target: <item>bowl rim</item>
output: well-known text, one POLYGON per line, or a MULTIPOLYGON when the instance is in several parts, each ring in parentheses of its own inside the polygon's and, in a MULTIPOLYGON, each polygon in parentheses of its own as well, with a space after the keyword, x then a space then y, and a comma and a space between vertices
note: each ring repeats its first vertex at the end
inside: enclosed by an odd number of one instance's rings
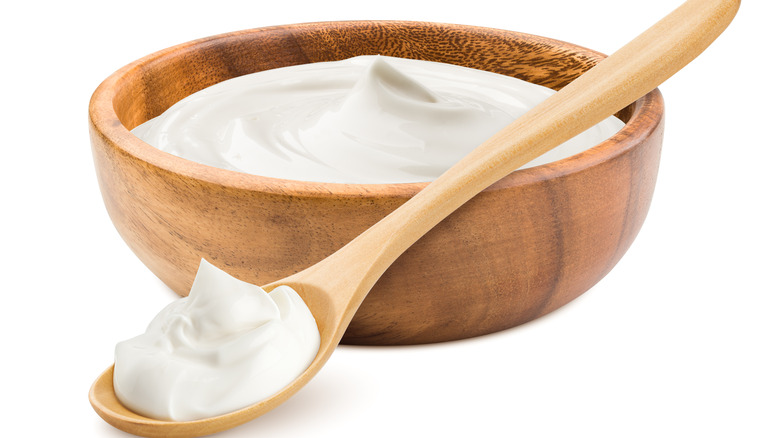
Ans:
MULTIPOLYGON (((104 143, 113 147, 125 156, 145 165, 155 167, 161 171, 176 174, 210 184, 240 190, 299 197, 332 198, 363 198, 368 197, 411 198, 430 182, 375 184, 338 183, 313 182, 275 178, 222 169, 188 160, 162 151, 146 143, 131 133, 119 119, 114 106, 114 100, 124 79, 137 69, 183 51, 192 50, 221 39, 258 33, 299 29, 390 24, 394 26, 432 26, 452 28, 540 42, 569 51, 579 52, 589 58, 604 59, 604 54, 571 43, 525 33, 477 26, 418 21, 374 20, 356 20, 352 21, 324 21, 263 27, 215 35, 183 43, 152 53, 126 65, 109 76, 95 90, 89 102, 89 121, 91 134, 101 137, 104 143)), ((490 191, 536 183, 576 173, 618 157, 644 142, 661 125, 664 116, 663 99, 659 90, 655 89, 633 103, 634 109, 626 125, 610 138, 587 150, 557 161, 514 171, 484 190, 490 191)))

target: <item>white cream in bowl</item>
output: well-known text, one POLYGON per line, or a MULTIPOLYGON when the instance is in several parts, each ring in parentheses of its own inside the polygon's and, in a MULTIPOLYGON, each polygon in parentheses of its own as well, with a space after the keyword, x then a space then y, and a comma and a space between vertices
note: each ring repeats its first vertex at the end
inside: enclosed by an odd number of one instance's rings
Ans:
MULTIPOLYGON (((231 170, 271 177, 304 181, 344 183, 399 183, 432 181, 477 146, 555 91, 504 75, 442 63, 378 56, 361 56, 340 61, 307 64, 264 71, 224 81, 181 100, 159 116, 132 130, 139 138, 164 151, 200 163, 231 170)), ((610 118, 524 166, 529 167, 558 160, 583 151, 609 138, 624 125, 618 118, 610 118)))

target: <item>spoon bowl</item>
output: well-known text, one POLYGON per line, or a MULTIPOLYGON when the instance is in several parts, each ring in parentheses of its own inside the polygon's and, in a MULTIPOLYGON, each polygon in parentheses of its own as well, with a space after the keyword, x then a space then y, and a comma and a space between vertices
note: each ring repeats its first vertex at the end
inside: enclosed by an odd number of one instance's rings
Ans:
POLYGON ((416 241, 464 203, 502 177, 621 109, 658 86, 706 49, 731 22, 739 6, 739 0, 689 0, 608 58, 515 121, 481 145, 411 199, 336 252, 309 268, 263 287, 269 291, 282 284, 290 286, 299 293, 315 317, 321 336, 320 349, 313 362, 302 375, 272 397, 240 410, 220 416, 191 422, 157 421, 127 415, 128 411, 116 403, 111 380, 111 369, 99 378, 90 391, 90 399, 97 412, 113 425, 128 432, 149 436, 196 436, 214 433, 247 421, 273 408, 294 394, 319 371, 337 346, 359 306, 372 287, 389 266, 416 241))

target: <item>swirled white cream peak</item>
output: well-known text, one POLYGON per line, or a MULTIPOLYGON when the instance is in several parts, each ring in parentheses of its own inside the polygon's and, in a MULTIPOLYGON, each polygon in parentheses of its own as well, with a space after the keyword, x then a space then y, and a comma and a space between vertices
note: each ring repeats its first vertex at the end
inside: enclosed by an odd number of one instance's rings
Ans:
MULTIPOLYGON (((443 63, 379 56, 362 56, 339 61, 307 64, 264 71, 231 79, 197 92, 175 104, 161 115, 132 130, 139 138, 164 151, 200 163, 235 171, 291 180, 341 183, 399 183, 432 181, 481 143, 552 94, 553 90, 508 76, 443 63)), ((554 161, 579 153, 609 138, 624 125, 619 119, 611 117, 523 167, 529 167, 554 161)))
POLYGON ((290 287, 280 286, 268 293, 259 287, 239 280, 202 260, 189 296, 180 299, 165 307, 152 321, 144 334, 118 344, 115 353, 114 388, 120 402, 134 412, 161 420, 186 421, 216 416, 242 408, 270 397, 298 377, 311 363, 319 349, 320 337, 315 320, 303 300, 290 287))

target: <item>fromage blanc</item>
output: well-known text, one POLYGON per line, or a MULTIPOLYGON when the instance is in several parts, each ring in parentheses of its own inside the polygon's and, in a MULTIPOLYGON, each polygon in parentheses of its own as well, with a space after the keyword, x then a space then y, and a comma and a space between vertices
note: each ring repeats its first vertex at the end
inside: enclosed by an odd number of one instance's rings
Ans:
MULTIPOLYGON (((552 94, 553 90, 504 75, 442 63, 378 56, 362 56, 341 61, 307 64, 264 71, 231 79, 195 93, 175 104, 161 115, 135 128, 133 133, 151 145, 175 155, 210 166, 270 177, 306 181, 342 183, 399 183, 432 181, 481 143, 552 94)), ((609 138, 624 125, 618 118, 611 117, 523 167, 529 167, 551 162, 579 153, 609 138)))
POLYGON ((189 296, 178 300, 165 307, 152 321, 144 334, 118 344, 115 353, 114 388, 118 399, 128 408, 140 414, 161 420, 186 421, 216 416, 242 408, 272 396, 300 375, 312 362, 319 348, 320 338, 315 320, 304 302, 293 289, 282 285, 267 293, 257 286, 239 280, 202 260, 189 296))

